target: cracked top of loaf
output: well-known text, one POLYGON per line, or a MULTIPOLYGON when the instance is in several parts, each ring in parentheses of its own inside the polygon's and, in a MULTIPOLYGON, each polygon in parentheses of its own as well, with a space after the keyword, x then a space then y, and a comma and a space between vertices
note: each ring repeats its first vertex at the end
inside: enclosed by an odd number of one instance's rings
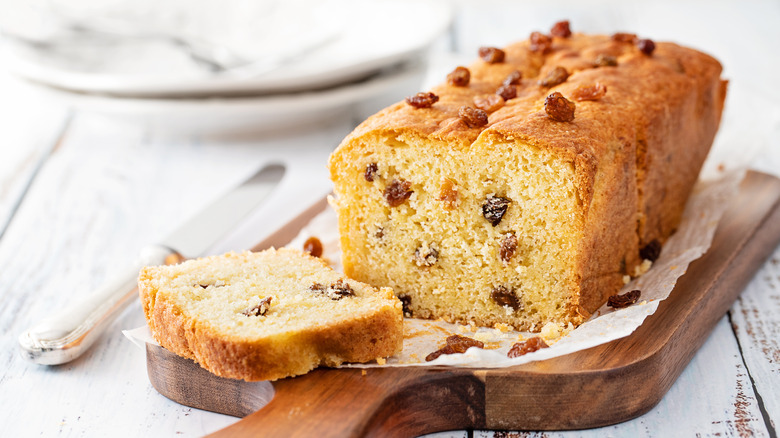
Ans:
POLYGON ((642 51, 636 37, 630 34, 592 35, 574 33, 566 37, 553 36, 547 49, 539 49, 529 39, 504 47, 504 61, 492 63, 481 59, 469 66, 470 80, 466 86, 456 86, 445 82, 430 89, 440 99, 429 108, 416 108, 405 102, 399 102, 370 117, 345 139, 344 144, 371 131, 399 131, 412 132, 433 140, 440 140, 453 147, 470 145, 480 135, 496 134, 531 142, 569 149, 576 153, 598 153, 603 138, 610 137, 616 132, 633 129, 634 121, 643 119, 660 107, 671 106, 684 97, 691 88, 709 87, 709 81, 701 81, 702 77, 719 77, 722 68, 717 60, 706 54, 668 42, 654 43, 654 49, 649 55, 642 51), (517 70, 523 76, 516 86, 517 96, 508 100, 498 109, 488 113, 488 125, 472 128, 458 114, 461 106, 475 107, 475 99, 494 95, 507 77, 517 70), (568 123, 552 120, 544 110, 545 97, 556 91, 576 104, 574 119, 568 123), (602 98, 591 101, 576 101, 570 97, 576 88, 591 86, 597 83, 605 86, 607 91, 602 98), (541 84, 556 67, 563 67, 570 76, 561 84, 548 86, 541 84))

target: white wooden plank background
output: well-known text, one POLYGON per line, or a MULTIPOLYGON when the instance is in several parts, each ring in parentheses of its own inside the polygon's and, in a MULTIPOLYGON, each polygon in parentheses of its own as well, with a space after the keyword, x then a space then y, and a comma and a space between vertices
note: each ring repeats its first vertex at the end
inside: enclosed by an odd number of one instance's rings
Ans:
MULTIPOLYGON (((199 436, 235 422, 235 418, 183 407, 160 396, 147 381, 143 351, 126 341, 118 331, 144 323, 138 304, 132 305, 88 354, 71 364, 55 367, 40 367, 24 362, 16 352, 16 336, 41 316, 90 291, 120 266, 130 261, 144 244, 153 242, 198 208, 252 171, 275 148, 314 148, 324 156, 353 125, 355 120, 333 121, 301 132, 231 140, 175 135, 161 131, 158 124, 131 122, 80 112, 74 115, 59 145, 50 152, 57 124, 67 113, 0 71, 0 229, 13 217, 0 242, 0 422, 3 436, 199 436)), ((780 124, 774 116, 780 111, 780 88, 774 84, 780 67, 780 3, 775 1, 733 2, 664 1, 635 3, 562 1, 533 3, 492 0, 479 2, 455 1, 457 13, 453 31, 438 47, 451 47, 468 56, 483 44, 502 44, 525 36, 532 30, 543 30, 559 18, 571 18, 574 30, 601 31, 631 30, 653 38, 677 40, 710 52, 722 60, 734 87, 761 93, 756 116, 742 120, 756 135, 721 139, 729 147, 744 148, 754 167, 780 176, 780 124)), ((780 248, 749 285, 659 405, 641 417, 619 425, 589 431, 502 433, 483 431, 443 432, 436 437, 573 436, 776 436, 780 412, 780 248)), ((322 189, 324 172, 306 182, 322 189)))

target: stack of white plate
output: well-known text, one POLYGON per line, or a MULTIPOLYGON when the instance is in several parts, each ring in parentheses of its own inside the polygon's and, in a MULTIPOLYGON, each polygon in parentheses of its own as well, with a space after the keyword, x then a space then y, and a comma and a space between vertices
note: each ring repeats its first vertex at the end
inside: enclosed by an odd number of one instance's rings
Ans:
POLYGON ((169 129, 201 132, 205 131, 282 129, 345 114, 361 117, 418 90, 425 74, 428 49, 449 26, 452 15, 448 3, 439 1, 375 1, 339 2, 339 7, 349 7, 348 11, 328 8, 330 15, 311 12, 297 14, 310 22, 294 22, 312 31, 307 34, 296 26, 257 22, 269 30, 258 39, 256 51, 250 40, 233 46, 233 53, 219 45, 219 39, 191 38, 185 33, 169 33, 152 30, 125 30, 110 21, 71 24, 67 32, 35 39, 6 32, 4 57, 13 72, 42 86, 45 92, 80 109, 159 121, 169 129), (296 33, 283 35, 285 29, 296 33))

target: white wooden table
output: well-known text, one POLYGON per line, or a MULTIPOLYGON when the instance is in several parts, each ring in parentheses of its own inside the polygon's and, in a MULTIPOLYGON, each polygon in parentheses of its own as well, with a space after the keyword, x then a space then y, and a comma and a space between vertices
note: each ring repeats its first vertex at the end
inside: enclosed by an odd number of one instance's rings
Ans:
MULTIPOLYGON (((328 153, 357 122, 354 116, 338 118, 295 132, 277 132, 234 138, 168 133, 158 125, 81 111, 68 111, 40 97, 30 86, 0 72, 0 398, 1 436, 199 436, 234 423, 236 418, 187 408, 165 399, 152 388, 146 376, 144 352, 124 338, 120 331, 144 324, 138 302, 129 307, 91 351, 71 364, 49 367, 24 362, 17 350, 17 336, 41 317, 90 292, 116 270, 131 261, 143 245, 153 242, 276 153, 291 153, 322 164, 294 182, 298 195, 276 200, 276 208, 259 216, 213 250, 246 249, 293 215, 308 201, 330 190, 323 164, 328 153)), ((780 2, 717 2, 666 1, 659 3, 625 4, 607 1, 528 4, 494 0, 478 2, 457 2, 454 26, 436 50, 453 50, 471 58, 479 45, 500 45, 526 37, 531 30, 545 30, 558 19, 571 18, 574 30, 610 33, 624 29, 659 40, 675 40, 710 52, 724 62, 725 75, 743 96, 758 95, 755 110, 730 115, 728 133, 717 140, 728 148, 743 151, 740 162, 724 163, 729 167, 744 164, 780 176, 780 86, 776 85, 780 62, 780 2)), ((761 269, 659 405, 642 417, 598 430, 526 434, 530 436, 776 436, 780 418, 780 248, 761 269)), ((485 431, 442 432, 441 436, 500 437, 506 434, 485 431)))

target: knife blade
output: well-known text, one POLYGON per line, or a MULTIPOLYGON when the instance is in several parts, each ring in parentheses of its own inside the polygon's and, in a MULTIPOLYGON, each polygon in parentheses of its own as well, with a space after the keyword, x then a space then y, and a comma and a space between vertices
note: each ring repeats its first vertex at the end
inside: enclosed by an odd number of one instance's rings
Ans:
POLYGON ((239 185, 217 199, 181 225, 158 244, 145 247, 135 263, 87 297, 44 319, 20 335, 18 339, 22 356, 35 363, 49 365, 66 363, 80 356, 96 341, 107 327, 137 295, 136 284, 139 270, 145 266, 177 263, 189 258, 203 255, 206 250, 246 218, 274 189, 284 176, 285 167, 279 164, 271 164, 263 167, 239 185))

